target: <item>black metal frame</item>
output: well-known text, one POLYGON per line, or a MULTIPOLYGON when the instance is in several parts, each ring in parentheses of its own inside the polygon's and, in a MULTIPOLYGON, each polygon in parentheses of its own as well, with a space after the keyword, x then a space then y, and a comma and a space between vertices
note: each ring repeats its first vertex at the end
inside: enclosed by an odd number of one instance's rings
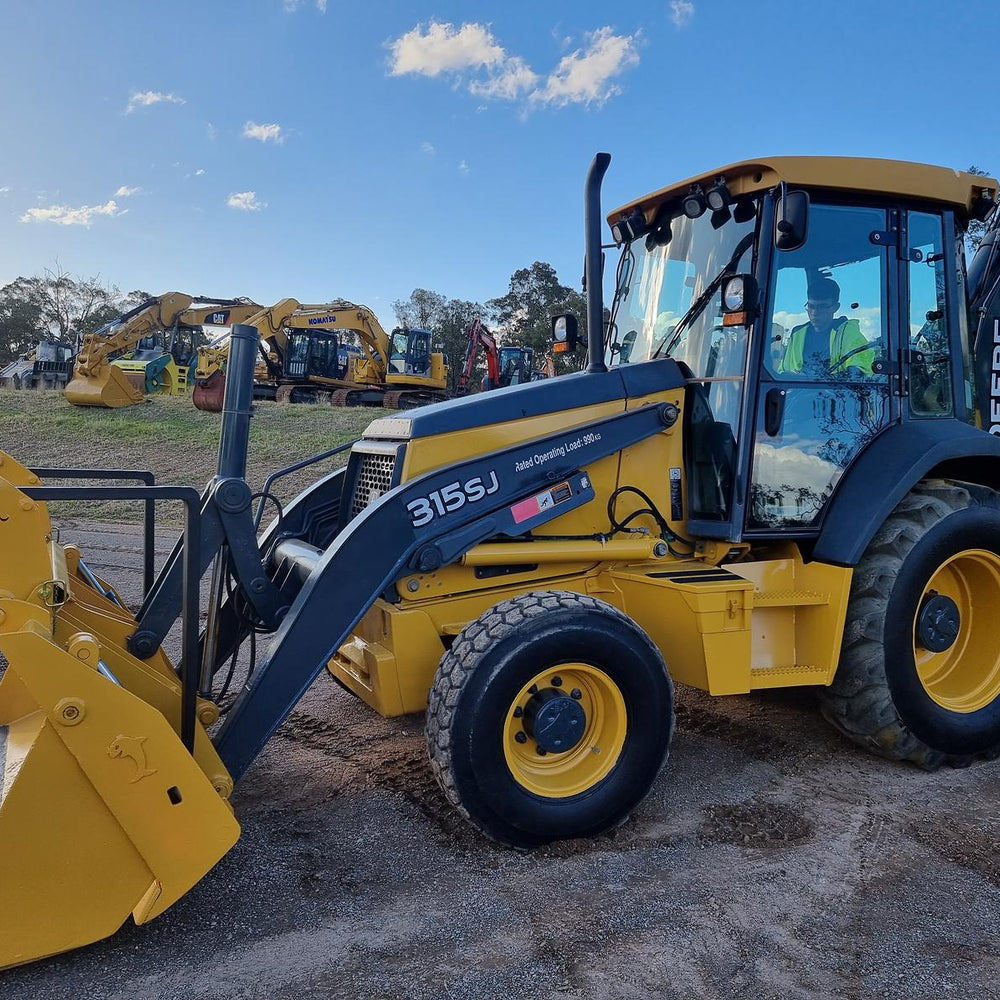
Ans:
MULTIPOLYGON (((141 470, 58 468, 51 467, 34 467, 29 470, 43 480, 52 479, 132 480, 139 481, 150 487, 155 486, 155 476, 151 471, 141 470)), ((144 537, 143 558, 144 576, 143 593, 144 597, 152 587, 155 569, 154 564, 155 522, 154 499, 145 499, 144 504, 144 537)), ((102 493, 97 496, 115 499, 102 493)))
MULTIPOLYGON (((200 599, 199 587, 200 531, 200 494, 193 487, 144 485, 135 487, 65 487, 55 486, 19 487, 21 492, 34 500, 142 500, 147 504, 147 520, 152 521, 150 509, 156 501, 179 501, 185 504, 186 515, 183 536, 183 580, 181 613, 182 627, 182 652, 179 673, 181 684, 181 737, 186 749, 193 754, 195 738, 199 657, 200 599)), ((54 477, 70 478, 82 470, 44 470, 54 477)), ((138 472, 130 478, 152 474, 138 472)), ((102 473, 88 478, 106 478, 102 473)), ((152 544, 147 551, 152 553, 152 544)))

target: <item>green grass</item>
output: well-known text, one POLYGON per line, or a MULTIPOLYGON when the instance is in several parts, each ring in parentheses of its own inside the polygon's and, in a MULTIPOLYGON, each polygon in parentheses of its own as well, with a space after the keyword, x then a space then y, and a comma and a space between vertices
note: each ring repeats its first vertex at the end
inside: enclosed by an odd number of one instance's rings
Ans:
MULTIPOLYGON (((60 392, 0 389, 0 448, 28 466, 149 469, 160 483, 203 487, 214 472, 222 415, 197 411, 189 397, 156 396, 137 406, 115 409, 71 406, 60 392)), ((271 472, 359 437, 369 422, 389 411, 367 408, 337 408, 315 405, 292 405, 263 402, 256 405, 251 423, 247 479, 256 490, 271 472)), ((97 520, 141 521, 141 504, 121 501, 90 501, 52 505, 53 513, 97 520)), ((299 472, 280 481, 275 491, 284 503, 320 475, 343 462, 345 455, 299 472)), ((179 523, 182 516, 180 508, 165 504, 160 519, 179 523)))

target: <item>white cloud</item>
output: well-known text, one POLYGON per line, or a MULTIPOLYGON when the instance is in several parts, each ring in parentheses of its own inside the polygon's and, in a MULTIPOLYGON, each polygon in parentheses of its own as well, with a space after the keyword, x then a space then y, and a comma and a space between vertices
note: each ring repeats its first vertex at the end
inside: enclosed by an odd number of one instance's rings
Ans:
POLYGON ((499 70, 484 81, 472 81, 468 89, 477 96, 510 100, 516 99, 536 86, 539 77, 524 61, 521 57, 514 56, 507 59, 499 70))
POLYGON ((185 100, 171 93, 166 93, 151 91, 133 93, 125 109, 125 113, 130 113, 140 106, 146 107, 160 103, 168 103, 181 105, 185 103, 185 100))
POLYGON ((244 211, 258 211, 267 207, 267 203, 259 200, 254 191, 247 191, 243 192, 235 193, 230 194, 227 200, 227 205, 232 208, 244 211))
POLYGON ((204 175, 205 171, 203 168, 199 168, 195 170, 194 175, 196 176, 200 176, 204 175))
POLYGON ((689 0, 671 0, 670 5, 670 19, 677 28, 682 28, 688 25, 693 18, 695 10, 694 3, 689 0))
POLYGON ((504 48, 497 43, 487 26, 476 23, 465 23, 457 29, 450 23, 431 22, 426 30, 420 24, 388 45, 392 53, 391 76, 414 74, 435 77, 443 73, 499 65, 505 60, 504 48))
POLYGON ((588 35, 586 48, 577 50, 563 58, 541 88, 531 93, 531 101, 559 106, 575 103, 602 103, 621 89, 610 81, 640 62, 637 48, 638 36, 616 35, 611 27, 603 27, 588 35))
POLYGON ((213 141, 217 138, 218 131, 214 124, 210 122, 206 122, 206 134, 209 141, 213 141))
MULTIPOLYGON (((304 0, 283 0, 283 10, 287 13, 293 13, 301 7, 304 0)), ((320 13, 325 14, 327 9, 327 0, 315 0, 315 4, 316 8, 320 13)))
POLYGON ((8 186, 0 187, 0 195, 5 195, 11 192, 11 188, 8 186))
POLYGON ((284 142, 285 136, 281 125, 276 123, 259 124, 252 121, 247 121, 242 132, 243 137, 257 140, 263 143, 272 142, 279 144, 284 142))
MULTIPOLYGON (((587 35, 584 46, 565 56, 544 81, 521 56, 508 53, 485 24, 468 22, 459 26, 433 21, 426 25, 420 24, 387 45, 391 53, 389 75, 449 76, 476 97, 513 102, 527 98, 531 105, 560 107, 576 103, 602 103, 621 90, 612 80, 639 63, 639 35, 616 35, 611 27, 603 27, 587 35)), ((674 0, 683 5, 691 0, 674 0)))
POLYGON ((110 200, 103 205, 91 206, 81 206, 77 208, 72 208, 67 206, 55 205, 43 208, 32 208, 27 210, 25 214, 20 217, 20 222, 49 222, 61 225, 81 225, 86 227, 90 226, 95 215, 113 216, 124 214, 124 210, 120 210, 114 200, 110 200))
POLYGON ((424 141, 421 146, 421 149, 425 154, 432 155, 436 152, 435 147, 428 141, 424 141))
POLYGON ((458 167, 459 172, 465 174, 469 172, 469 167, 467 161, 463 159, 459 162, 458 167))
POLYGON ((142 188, 137 186, 133 187, 122 185, 117 190, 114 195, 117 197, 129 197, 137 193, 141 192, 142 188))

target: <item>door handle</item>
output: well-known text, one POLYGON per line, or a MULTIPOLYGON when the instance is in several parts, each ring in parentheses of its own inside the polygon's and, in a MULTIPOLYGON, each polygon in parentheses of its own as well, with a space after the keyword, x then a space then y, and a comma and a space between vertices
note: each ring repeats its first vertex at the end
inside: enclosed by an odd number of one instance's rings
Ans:
POLYGON ((786 390, 782 388, 771 388, 765 396, 764 421, 764 428, 767 435, 771 437, 777 436, 781 429, 785 404, 786 390))

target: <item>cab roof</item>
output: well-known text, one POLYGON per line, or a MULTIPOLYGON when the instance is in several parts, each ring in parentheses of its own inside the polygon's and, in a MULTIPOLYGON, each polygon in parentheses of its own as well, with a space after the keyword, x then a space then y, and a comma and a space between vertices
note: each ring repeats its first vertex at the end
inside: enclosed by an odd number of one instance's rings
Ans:
POLYGON ((778 156, 744 161, 715 169, 668 186, 628 203, 608 214, 609 223, 637 208, 648 214, 665 202, 681 198, 695 182, 707 189, 719 176, 724 176, 730 193, 735 197, 770 189, 783 180, 791 186, 875 195, 891 195, 913 200, 941 202, 958 209, 964 215, 968 214, 974 201, 984 193, 996 201, 998 180, 944 167, 884 159, 828 156, 778 156))

